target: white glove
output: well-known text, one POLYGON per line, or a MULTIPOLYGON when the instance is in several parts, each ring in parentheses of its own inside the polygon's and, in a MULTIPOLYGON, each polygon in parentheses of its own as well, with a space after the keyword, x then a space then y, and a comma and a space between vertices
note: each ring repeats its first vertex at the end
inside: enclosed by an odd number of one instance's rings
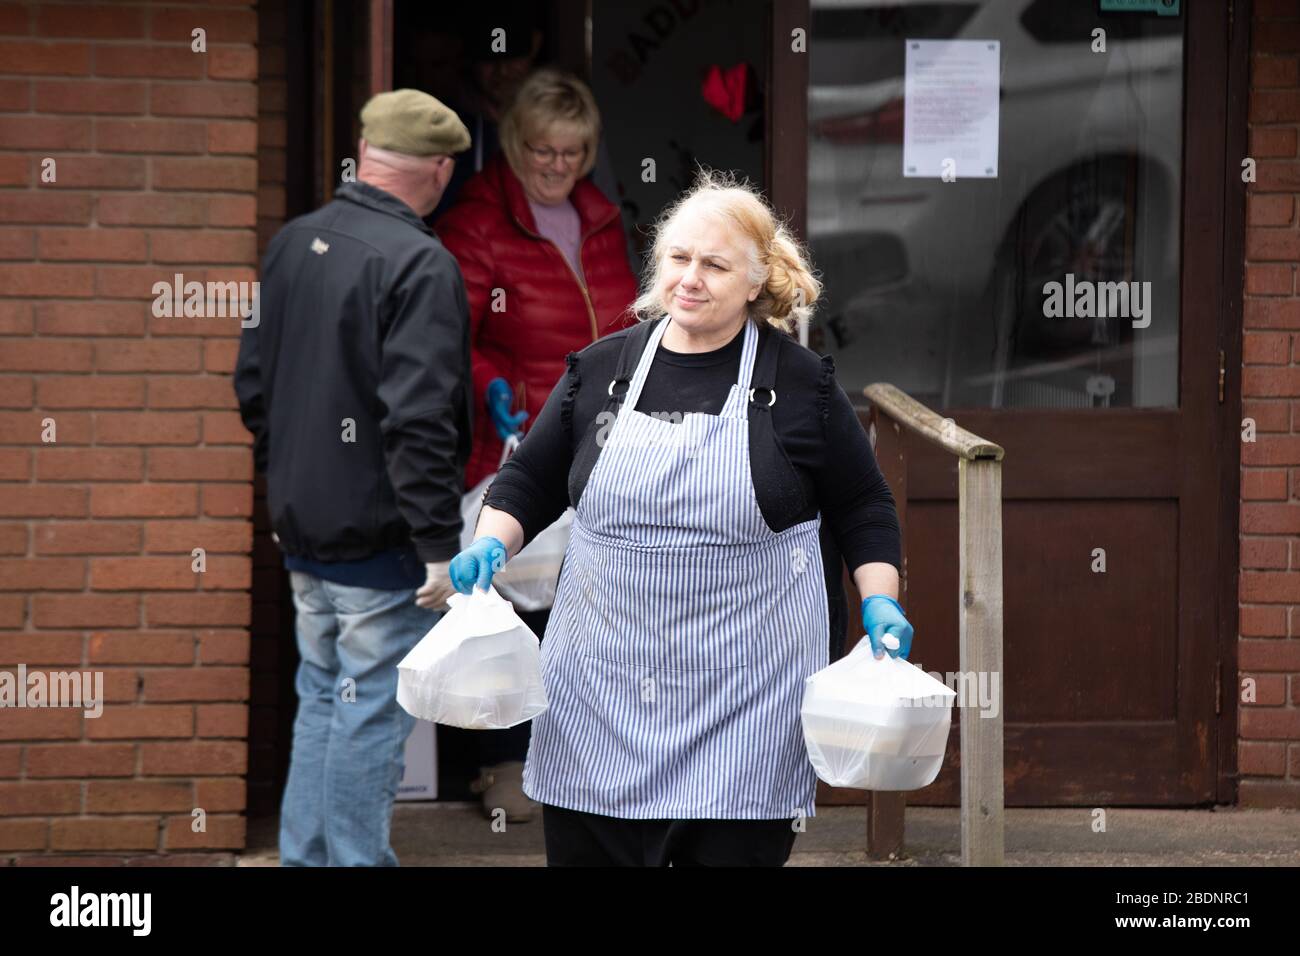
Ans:
POLYGON ((434 563, 426 563, 426 583, 416 591, 416 604, 423 608, 437 610, 447 607, 449 597, 456 593, 449 576, 450 561, 434 563))

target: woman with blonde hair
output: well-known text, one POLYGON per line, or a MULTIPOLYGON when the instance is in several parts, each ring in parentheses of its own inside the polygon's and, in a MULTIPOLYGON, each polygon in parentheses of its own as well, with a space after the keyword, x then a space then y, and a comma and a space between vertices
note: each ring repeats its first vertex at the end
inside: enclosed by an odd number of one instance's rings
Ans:
POLYGON ((863 624, 878 655, 886 632, 898 637, 905 658, 913 631, 898 605, 899 530, 894 503, 849 399, 835 381, 833 365, 785 334, 815 304, 820 288, 800 247, 751 186, 708 172, 656 225, 648 280, 636 306, 644 321, 567 356, 567 368, 530 432, 489 490, 472 546, 454 557, 448 573, 458 591, 487 587, 495 570, 572 503, 577 509, 541 654, 550 708, 535 720, 523 781, 524 792, 542 803, 548 862, 553 865, 782 865, 791 851, 800 818, 814 814, 815 775, 804 744, 799 713, 805 678, 828 663, 828 584, 840 569, 823 567, 818 528, 826 520, 863 596, 863 624))

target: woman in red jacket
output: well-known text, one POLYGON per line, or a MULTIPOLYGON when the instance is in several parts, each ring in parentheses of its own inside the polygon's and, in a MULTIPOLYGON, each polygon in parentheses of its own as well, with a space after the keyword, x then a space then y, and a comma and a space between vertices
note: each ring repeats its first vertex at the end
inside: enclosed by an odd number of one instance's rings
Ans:
MULTIPOLYGON (((565 380, 567 353, 583 349, 597 338, 636 322, 629 305, 637 297, 636 280, 629 266, 619 211, 586 177, 595 164, 601 119, 588 86, 572 76, 546 67, 524 81, 498 127, 502 152, 464 185, 455 204, 434 225, 437 235, 460 264, 469 303, 475 421, 472 449, 464 477, 466 491, 498 469, 505 440, 540 410, 556 382, 565 380)), ((509 822, 529 820, 533 807, 521 788, 530 724, 475 737, 483 767, 471 788, 480 793, 485 814, 502 807, 509 822)), ((545 632, 549 610, 520 614, 538 636, 545 632)))
POLYGON ((435 232, 460 263, 470 307, 475 422, 473 447, 464 477, 467 491, 498 468, 505 438, 520 430, 525 420, 538 411, 565 370, 565 355, 635 321, 628 308, 636 294, 636 281, 628 263, 619 212, 586 177, 594 165, 600 130, 599 114, 591 91, 577 78, 546 67, 526 79, 498 128, 502 151, 463 187, 457 202, 435 225, 435 232))

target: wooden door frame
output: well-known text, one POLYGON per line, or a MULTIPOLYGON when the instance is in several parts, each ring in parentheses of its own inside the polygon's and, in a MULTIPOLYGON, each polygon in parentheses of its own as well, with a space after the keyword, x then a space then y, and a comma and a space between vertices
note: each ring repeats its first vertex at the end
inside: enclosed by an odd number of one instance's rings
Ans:
MULTIPOLYGON (((1178 683, 1212 681, 1214 686, 1179 699, 1176 723, 1197 728, 1180 743, 1180 765, 1199 768, 1187 786, 1220 802, 1236 802, 1237 756, 1237 674, 1242 314, 1245 191, 1236 172, 1246 149, 1251 0, 1222 4, 1188 4, 1184 52, 1182 193, 1180 199, 1180 254, 1179 409, 1166 418, 1151 416, 1152 445, 1177 451, 1179 461, 1217 461, 1214 483, 1200 480, 1210 469, 1186 469, 1170 480, 1170 492, 1180 501, 1178 549, 1178 683), (1188 595, 1213 594, 1212 621, 1201 620, 1188 595), (1217 381, 1220 349, 1227 372, 1222 402, 1206 383, 1217 381), (1215 515, 1210 532, 1193 533, 1201 515, 1215 515), (1196 363, 1187 360, 1189 346, 1196 349, 1196 363), (1198 753, 1187 753, 1188 739, 1198 753)), ((772 3, 768 89, 766 180, 771 201, 800 237, 806 238, 808 54, 791 54, 791 31, 799 27, 811 33, 809 0, 783 0, 772 3)), ((1089 431, 1107 426, 1106 420, 1080 417, 1079 424, 1089 431)), ((1131 462, 1145 469, 1153 462, 1131 462)), ((866 407, 859 410, 866 428, 866 407)))

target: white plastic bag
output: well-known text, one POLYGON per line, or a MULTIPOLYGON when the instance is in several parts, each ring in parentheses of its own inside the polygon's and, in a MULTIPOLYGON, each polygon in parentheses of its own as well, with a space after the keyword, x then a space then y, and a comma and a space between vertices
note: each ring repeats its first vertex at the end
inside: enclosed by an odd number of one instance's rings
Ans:
MULTIPOLYGON (((866 636, 849 655, 806 679, 801 715, 808 755, 819 778, 832 786, 885 791, 916 790, 933 783, 941 767, 949 735, 954 691, 907 661, 887 655, 875 660, 866 636)), ((898 639, 886 634, 883 645, 897 650, 898 639)))
MULTIPOLYGON (((519 610, 535 611, 553 607, 560 568, 567 546, 574 509, 569 508, 554 522, 540 533, 493 576, 493 586, 519 610)), ((472 543, 484 492, 497 475, 493 474, 480 481, 462 500, 462 520, 461 548, 466 550, 472 543)), ((519 439, 513 435, 506 440, 501 463, 505 461, 519 444, 519 439)))
POLYGON ((399 664, 397 700, 406 711, 417 718, 468 729, 504 729, 534 718, 548 707, 540 670, 539 640, 516 615, 512 607, 492 588, 485 592, 473 587, 471 595, 453 594, 449 600, 450 609, 399 664))

